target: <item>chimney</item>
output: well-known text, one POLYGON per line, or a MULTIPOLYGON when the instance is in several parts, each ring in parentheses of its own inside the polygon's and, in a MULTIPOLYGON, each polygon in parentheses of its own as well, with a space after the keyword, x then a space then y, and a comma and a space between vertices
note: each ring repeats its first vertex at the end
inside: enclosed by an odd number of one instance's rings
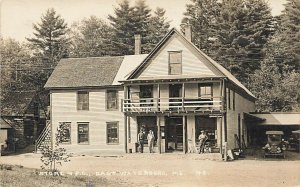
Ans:
POLYGON ((133 54, 137 55, 141 54, 141 35, 137 34, 134 35, 135 41, 135 53, 133 54))
POLYGON ((187 40, 191 42, 192 38, 192 28, 190 24, 188 23, 186 24, 182 24, 182 29, 183 27, 184 34, 187 40))

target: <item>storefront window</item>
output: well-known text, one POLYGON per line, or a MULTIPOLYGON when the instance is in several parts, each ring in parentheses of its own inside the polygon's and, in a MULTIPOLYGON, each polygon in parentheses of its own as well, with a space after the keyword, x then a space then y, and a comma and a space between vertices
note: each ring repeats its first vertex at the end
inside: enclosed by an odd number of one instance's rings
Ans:
POLYGON ((69 122, 60 122, 59 124, 59 128, 61 133, 59 134, 61 135, 60 138, 60 143, 71 143, 71 123, 69 122))
POLYGON ((89 124, 87 123, 78 123, 78 143, 81 144, 88 144, 89 142, 89 124))

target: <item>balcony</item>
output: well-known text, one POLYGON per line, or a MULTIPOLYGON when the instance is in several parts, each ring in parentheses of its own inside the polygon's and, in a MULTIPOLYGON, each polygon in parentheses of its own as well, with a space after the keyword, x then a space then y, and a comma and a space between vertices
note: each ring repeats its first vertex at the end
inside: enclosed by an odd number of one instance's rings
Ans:
POLYGON ((187 98, 177 97, 175 98, 150 98, 130 99, 126 99, 122 100, 122 111, 126 113, 159 113, 157 112, 164 113, 173 113, 175 112, 180 113, 185 112, 183 113, 194 112, 192 113, 199 112, 221 112, 223 109, 223 97, 203 98, 187 98))

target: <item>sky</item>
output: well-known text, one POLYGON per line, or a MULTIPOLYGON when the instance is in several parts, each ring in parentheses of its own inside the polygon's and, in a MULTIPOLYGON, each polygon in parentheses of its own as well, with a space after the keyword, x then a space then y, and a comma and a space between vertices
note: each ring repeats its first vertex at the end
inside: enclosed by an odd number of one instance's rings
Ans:
MULTIPOLYGON (((0 32, 2 37, 10 37, 20 41, 25 41, 25 37, 31 37, 33 32, 32 24, 40 22, 41 15, 49 8, 54 8, 66 21, 70 25, 75 21, 79 21, 86 17, 93 15, 106 19, 108 14, 113 14, 115 8, 121 0, 0 0, 0 32)), ((146 0, 146 2, 150 7, 152 9, 159 7, 166 9, 166 16, 171 22, 171 27, 179 27, 184 12, 186 8, 186 4, 190 2, 190 0, 146 0)), ((279 15, 284 8, 283 5, 286 0, 269 0, 273 15, 279 15)), ((132 5, 134 4, 135 0, 129 0, 132 5)))

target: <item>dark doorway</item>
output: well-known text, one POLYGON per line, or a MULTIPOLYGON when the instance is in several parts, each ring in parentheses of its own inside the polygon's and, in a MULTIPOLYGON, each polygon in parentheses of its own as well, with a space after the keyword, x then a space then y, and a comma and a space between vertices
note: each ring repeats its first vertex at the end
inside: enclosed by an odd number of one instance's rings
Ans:
POLYGON ((182 85, 180 84, 170 84, 169 87, 169 96, 170 100, 169 98, 170 105, 169 103, 170 109, 171 110, 178 110, 181 104, 182 90, 182 85))
POLYGON ((165 128, 166 138, 166 150, 167 152, 178 151, 182 151, 183 149, 183 130, 182 117, 166 117, 165 120, 166 130, 165 128))
POLYGON ((208 140, 207 141, 211 143, 209 144, 213 147, 216 147, 217 145, 217 122, 216 118, 211 118, 207 116, 196 116, 195 119, 196 130, 195 132, 196 142, 200 141, 198 139, 198 138, 201 133, 201 130, 203 130, 205 131, 207 136, 208 136, 208 140))
MULTIPOLYGON (((145 132, 145 136, 144 137, 146 138, 150 130, 152 130, 154 132, 155 140, 157 140, 157 127, 156 120, 157 122, 156 116, 137 116, 137 119, 138 129, 137 133, 139 133, 141 129, 145 132)), ((147 144, 147 141, 145 141, 145 144, 147 144)))

